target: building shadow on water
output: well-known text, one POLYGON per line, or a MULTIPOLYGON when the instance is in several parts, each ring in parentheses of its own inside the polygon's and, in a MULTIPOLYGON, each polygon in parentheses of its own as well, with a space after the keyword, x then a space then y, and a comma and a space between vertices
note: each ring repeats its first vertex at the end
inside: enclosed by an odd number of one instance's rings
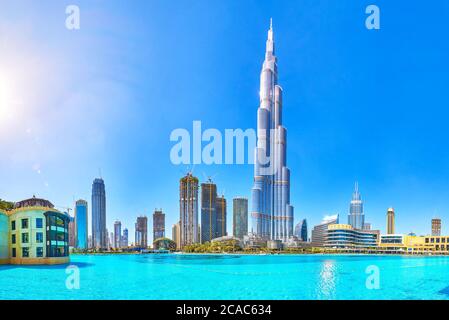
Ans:
POLYGON ((1 265, 0 268, 0 272, 12 269, 17 269, 21 268, 42 270, 50 269, 52 270, 65 269, 69 266, 75 266, 81 269, 91 267, 95 265, 96 264, 91 263, 79 262, 71 262, 71 263, 55 265, 1 265))

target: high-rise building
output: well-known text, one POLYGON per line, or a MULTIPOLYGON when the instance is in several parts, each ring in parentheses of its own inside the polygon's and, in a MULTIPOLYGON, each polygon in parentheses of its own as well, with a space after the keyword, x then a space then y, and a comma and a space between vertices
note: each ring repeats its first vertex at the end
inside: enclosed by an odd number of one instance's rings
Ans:
POLYGON ((248 234, 248 199, 242 197, 238 197, 233 199, 233 236, 241 239, 248 234))
POLYGON ((165 236, 165 215, 162 211, 162 209, 158 210, 155 210, 153 216, 153 241, 160 238, 164 238, 165 236))
POLYGON ((222 237, 227 235, 227 226, 226 228, 227 220, 227 204, 223 194, 221 197, 217 197, 216 200, 216 209, 215 234, 214 238, 217 238, 222 237))
POLYGON ((76 243, 76 239, 75 224, 75 218, 68 215, 68 213, 65 213, 69 218, 68 230, 69 234, 69 247, 75 247, 76 243))
POLYGON ((181 237, 180 222, 179 222, 175 224, 174 224, 172 228, 172 239, 176 244, 176 248, 179 249, 180 249, 181 245, 181 237))
POLYGON ((295 227, 294 235, 300 240, 306 242, 307 242, 308 238, 308 234, 307 221, 308 220, 304 219, 300 221, 295 227))
POLYGON ((107 237, 106 243, 107 241, 108 247, 109 248, 115 248, 114 234, 113 232, 109 233, 107 229, 106 231, 107 237))
POLYGON ((272 24, 270 23, 266 45, 265 59, 263 65, 260 78, 260 104, 257 114, 257 146, 255 152, 254 183, 252 191, 252 233, 263 239, 287 241, 293 234, 293 208, 290 204, 290 172, 287 166, 287 132, 282 123, 282 89, 278 84, 277 60, 275 53, 272 24))
POLYGON ((387 234, 395 234, 395 215, 394 208, 388 208, 387 213, 387 234))
POLYGON ((365 222, 363 225, 363 226, 362 230, 366 231, 370 231, 372 227, 371 223, 369 223, 365 222))
POLYGON ((105 185, 103 179, 98 178, 94 180, 92 187, 92 239, 94 248, 107 248, 108 244, 107 243, 106 218, 106 202, 105 185))
POLYGON ((203 243, 208 242, 215 238, 217 233, 216 228, 216 209, 217 189, 216 185, 210 179, 205 183, 201 183, 201 242, 203 243))
POLYGON ((350 205, 349 213, 348 218, 348 224, 352 226, 355 229, 359 230, 363 230, 364 222, 363 202, 362 202, 360 193, 359 191, 358 182, 355 183, 355 188, 350 205))
POLYGON ((181 240, 181 248, 187 245, 193 244, 199 242, 198 217, 198 179, 189 172, 186 176, 180 179, 180 218, 181 240))
POLYGON ((431 222, 432 236, 440 236, 441 234, 441 219, 437 218, 433 218, 431 222))
POLYGON ((321 223, 313 228, 312 231, 312 245, 317 247, 324 246, 327 240, 328 234, 328 229, 329 225, 336 224, 340 223, 339 222, 339 215, 337 214, 338 215, 329 216, 325 217, 321 223))
POLYGON ((75 237, 76 243, 75 247, 79 249, 86 250, 88 249, 88 206, 87 201, 83 200, 78 200, 75 204, 75 237))
POLYGON ((147 248, 148 246, 148 220, 146 216, 141 216, 137 218, 137 221, 135 225, 135 245, 138 247, 143 248, 147 248))
POLYGON ((114 226, 114 244, 114 248, 118 249, 122 247, 121 243, 122 236, 121 229, 121 222, 119 221, 115 221, 114 226))
POLYGON ((123 248, 127 248, 128 246, 128 238, 129 240, 128 229, 126 228, 123 229, 122 242, 122 246, 123 248))

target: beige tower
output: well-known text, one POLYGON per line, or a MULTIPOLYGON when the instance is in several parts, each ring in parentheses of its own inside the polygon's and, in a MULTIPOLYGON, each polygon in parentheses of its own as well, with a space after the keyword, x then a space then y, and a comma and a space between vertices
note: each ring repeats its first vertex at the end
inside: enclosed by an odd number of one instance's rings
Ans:
POLYGON ((431 226, 432 232, 432 236, 440 236, 441 234, 441 219, 437 218, 433 218, 435 219, 432 219, 431 226))
POLYGON ((387 234, 394 234, 395 232, 395 217, 394 208, 389 208, 387 212, 387 234))

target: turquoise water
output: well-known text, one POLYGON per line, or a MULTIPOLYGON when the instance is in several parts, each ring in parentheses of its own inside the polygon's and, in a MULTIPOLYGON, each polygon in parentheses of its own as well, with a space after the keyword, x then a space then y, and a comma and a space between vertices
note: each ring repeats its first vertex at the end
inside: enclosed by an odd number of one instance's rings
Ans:
POLYGON ((75 255, 71 257, 71 264, 79 268, 80 289, 69 290, 66 286, 66 266, 0 266, 0 299, 449 299, 449 257, 424 257, 340 255, 254 255, 171 255, 75 255), (366 285, 368 275, 365 270, 370 266, 376 266, 379 271, 379 289, 368 289, 366 285))

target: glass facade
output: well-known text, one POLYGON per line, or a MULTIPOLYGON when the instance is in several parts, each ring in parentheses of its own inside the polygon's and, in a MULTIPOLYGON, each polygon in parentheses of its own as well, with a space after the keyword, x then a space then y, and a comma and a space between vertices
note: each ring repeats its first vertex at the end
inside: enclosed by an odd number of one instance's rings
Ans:
POLYGON ((244 198, 234 198, 233 201, 233 236, 237 238, 241 239, 248 234, 248 199, 244 198))
POLYGON ((46 236, 47 242, 47 257, 63 257, 69 255, 69 246, 68 231, 69 217, 66 215, 61 213, 48 211, 49 212, 44 213, 46 220, 47 232, 46 236))
POLYGON ((83 200, 77 200, 75 208, 75 240, 76 244, 75 247, 79 249, 88 250, 88 206, 87 201, 83 200))

